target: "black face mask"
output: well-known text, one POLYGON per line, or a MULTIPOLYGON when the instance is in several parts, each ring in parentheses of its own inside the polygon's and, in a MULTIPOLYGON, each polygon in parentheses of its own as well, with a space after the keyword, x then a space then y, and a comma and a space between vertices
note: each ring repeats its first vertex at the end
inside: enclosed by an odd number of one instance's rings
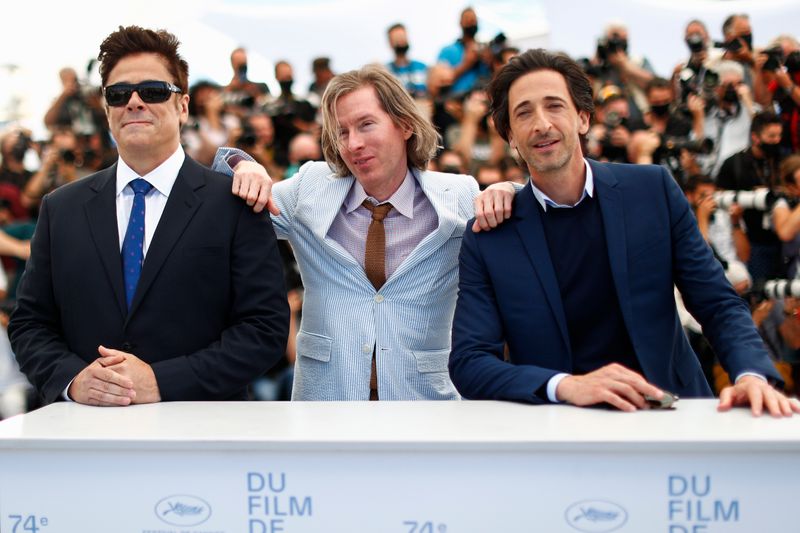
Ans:
POLYGON ((666 104, 651 105, 650 110, 653 114, 659 117, 665 117, 669 115, 670 103, 664 103, 666 104))
POLYGON ((703 38, 701 34, 697 33, 692 33, 687 37, 685 41, 690 50, 691 53, 697 53, 703 51, 705 47, 703 38))
POLYGON ((293 84, 293 79, 289 79, 291 80, 280 81, 279 84, 282 92, 287 94, 291 93, 291 88, 293 84))
POLYGON ((752 34, 744 34, 740 36, 739 36, 747 45, 748 49, 752 50, 752 34))
POLYGON ((393 47, 394 51, 397 56, 405 56, 407 53, 409 49, 409 45, 407 44, 405 45, 401 45, 395 46, 393 47))
POLYGON ((448 96, 451 91, 453 86, 451 85, 441 85, 439 91, 439 95, 443 97, 448 96))
POLYGON ((760 146, 761 151, 764 153, 765 158, 770 159, 777 159, 780 154, 780 144, 778 143, 773 144, 769 143, 762 143, 760 146))
POLYGON ((738 103, 739 99, 738 94, 734 86, 728 85, 726 88, 722 98, 724 102, 732 103, 733 104, 738 103))
POLYGON ((474 39, 478 31, 478 25, 476 24, 477 25, 466 26, 462 28, 463 34, 464 37, 470 39, 474 39))
POLYGON ((247 73, 248 67, 246 63, 241 65, 237 68, 237 75, 239 79, 243 81, 247 79, 247 73))

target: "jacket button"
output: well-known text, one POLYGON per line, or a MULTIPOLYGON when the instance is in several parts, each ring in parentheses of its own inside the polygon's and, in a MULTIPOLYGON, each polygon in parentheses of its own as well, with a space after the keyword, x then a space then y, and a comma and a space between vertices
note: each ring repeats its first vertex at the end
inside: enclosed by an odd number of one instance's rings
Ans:
POLYGON ((380 294, 378 294, 374 297, 374 301, 377 303, 382 303, 384 300, 384 296, 380 294))
POLYGON ((128 352, 129 352, 133 349, 133 345, 132 344, 128 342, 124 342, 122 345, 122 350, 128 352))

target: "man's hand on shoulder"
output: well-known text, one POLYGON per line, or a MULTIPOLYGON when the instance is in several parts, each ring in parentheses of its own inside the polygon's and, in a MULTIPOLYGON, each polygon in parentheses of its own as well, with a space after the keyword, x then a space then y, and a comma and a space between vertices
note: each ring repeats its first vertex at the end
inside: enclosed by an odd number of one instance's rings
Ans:
POLYGON ((557 400, 578 406, 588 406, 607 403, 623 411, 630 412, 647 408, 648 405, 644 398, 645 394, 660 399, 664 392, 649 383, 639 374, 617 363, 613 363, 584 375, 566 376, 558 385, 556 392, 557 400))
POLYGON ((114 355, 107 358, 99 358, 81 371, 73 380, 68 389, 69 398, 78 403, 99 406, 127 406, 134 402, 136 398, 133 381, 128 377, 124 376, 100 363, 104 362, 110 366, 124 362, 124 356, 114 355))
POLYGON ((241 160, 235 165, 232 183, 232 193, 245 200, 248 205, 253 207, 254 212, 259 213, 266 207, 270 213, 276 216, 281 214, 272 197, 271 190, 273 183, 265 168, 256 162, 241 160))
POLYGON ((765 408, 774 417, 790 417, 794 413, 800 413, 800 405, 797 401, 787 398, 784 394, 777 390, 764 380, 755 376, 747 375, 738 379, 736 383, 723 389, 720 393, 720 401, 718 407, 718 411, 722 412, 730 410, 733 406, 744 406, 749 405, 754 416, 760 416, 765 408))
POLYGON ((151 366, 133 354, 100 346, 98 350, 101 356, 99 363, 107 370, 113 371, 131 382, 135 393, 133 403, 139 404, 150 403, 156 403, 161 401, 160 391, 153 371, 151 366))
POLYGON ((496 227, 511 217, 513 200, 516 193, 514 186, 509 182, 503 182, 491 185, 474 198, 474 209, 476 219, 472 227, 472 232, 488 231, 496 227))

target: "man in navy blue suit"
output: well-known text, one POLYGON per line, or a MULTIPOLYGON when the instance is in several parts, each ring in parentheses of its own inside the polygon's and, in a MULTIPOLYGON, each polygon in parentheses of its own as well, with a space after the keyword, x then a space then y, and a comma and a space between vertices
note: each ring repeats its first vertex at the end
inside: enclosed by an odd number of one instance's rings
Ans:
POLYGON ((765 408, 774 416, 789 416, 800 409, 767 382, 780 382, 745 305, 724 278, 723 271, 700 234, 688 204, 675 182, 662 167, 605 164, 587 161, 582 157, 581 138, 588 131, 593 105, 591 86, 578 65, 566 56, 533 49, 513 59, 495 78, 489 88, 494 126, 528 164, 532 182, 516 195, 513 217, 490 233, 465 232, 461 251, 459 293, 453 328, 453 346, 449 366, 452 380, 464 398, 512 400, 531 403, 564 402, 580 406, 607 404, 628 412, 647 407, 645 396, 663 398, 663 389, 692 398, 712 395, 696 358, 685 337, 674 305, 673 286, 677 286, 735 384, 721 392, 719 410, 749 403, 755 416, 765 408), (504 360, 504 344, 508 344, 509 356, 504 360))

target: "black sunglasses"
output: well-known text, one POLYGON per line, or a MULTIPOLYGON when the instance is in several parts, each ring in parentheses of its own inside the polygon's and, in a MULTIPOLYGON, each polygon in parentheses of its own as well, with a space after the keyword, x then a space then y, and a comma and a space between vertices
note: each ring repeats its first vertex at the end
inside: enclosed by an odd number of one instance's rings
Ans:
POLYGON ((107 104, 113 107, 123 106, 127 104, 132 96, 133 92, 137 92, 141 100, 148 104, 161 103, 166 102, 170 97, 172 93, 183 93, 180 88, 171 83, 163 81, 144 81, 136 84, 120 83, 105 87, 104 94, 107 104))

